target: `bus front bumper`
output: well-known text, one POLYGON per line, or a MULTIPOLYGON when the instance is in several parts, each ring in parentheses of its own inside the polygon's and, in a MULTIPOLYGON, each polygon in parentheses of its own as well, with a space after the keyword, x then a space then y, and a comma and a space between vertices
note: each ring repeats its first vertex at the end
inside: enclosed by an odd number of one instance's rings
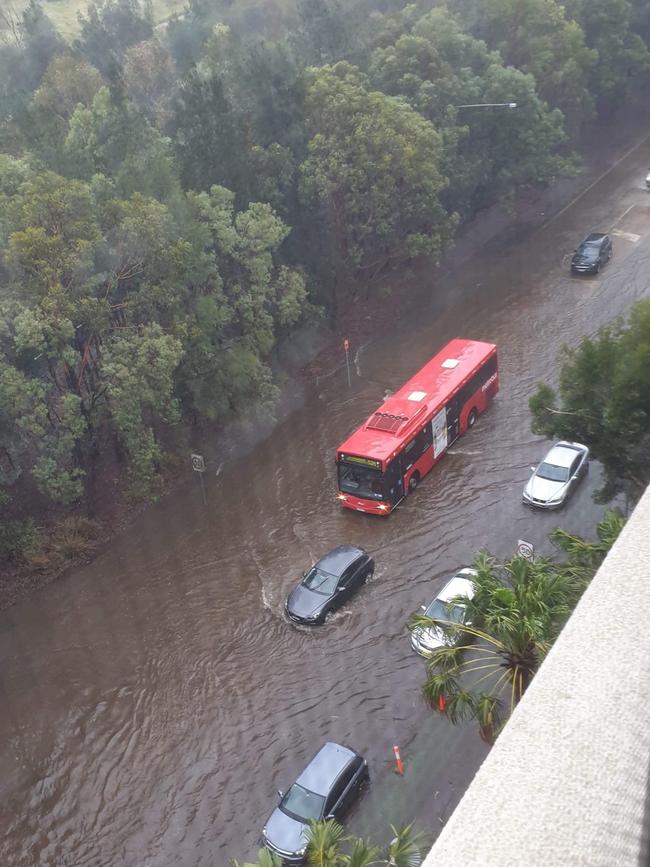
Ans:
POLYGON ((337 496, 340 504, 345 507, 354 510, 374 515, 385 516, 389 515, 392 509, 391 504, 380 501, 369 500, 357 497, 340 491, 337 496))

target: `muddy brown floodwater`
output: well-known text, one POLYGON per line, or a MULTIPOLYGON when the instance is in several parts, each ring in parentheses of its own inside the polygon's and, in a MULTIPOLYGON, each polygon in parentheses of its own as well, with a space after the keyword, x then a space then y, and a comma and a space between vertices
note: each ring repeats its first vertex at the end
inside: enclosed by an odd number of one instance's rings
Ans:
POLYGON ((590 500, 599 475, 597 466, 561 514, 536 514, 520 505, 521 487, 546 445, 530 433, 527 399, 539 380, 554 380, 560 343, 574 343, 648 293, 650 200, 643 187, 647 158, 641 146, 556 219, 517 243, 493 241, 435 290, 454 299, 442 313, 425 297, 417 311, 358 352, 350 390, 343 370, 324 379, 307 394, 302 405, 246 458, 207 478, 205 508, 197 485, 188 485, 138 519, 98 560, 0 614, 0 865, 73 865, 225 867, 230 857, 253 857, 263 822, 275 804, 275 789, 285 787, 326 738, 350 744, 368 757, 373 783, 349 820, 349 829, 385 840, 388 823, 416 819, 433 833, 441 826, 486 752, 472 727, 455 728, 425 709, 417 695, 424 668, 409 648, 405 619, 421 603, 430 599, 453 568, 467 563, 481 546, 506 557, 522 537, 547 550, 546 534, 557 524, 589 535, 603 510, 590 500), (335 499, 334 448, 355 425, 453 336, 495 341, 500 347, 501 392, 491 408, 389 520, 340 510, 335 499), (322 629, 295 629, 283 617, 284 598, 306 565, 338 542, 356 542, 373 552, 377 566, 374 580, 322 629), (614 231, 614 260, 595 279, 570 279, 563 258, 588 231, 614 231), (392 743, 401 744, 407 773, 400 780, 389 771, 392 743))

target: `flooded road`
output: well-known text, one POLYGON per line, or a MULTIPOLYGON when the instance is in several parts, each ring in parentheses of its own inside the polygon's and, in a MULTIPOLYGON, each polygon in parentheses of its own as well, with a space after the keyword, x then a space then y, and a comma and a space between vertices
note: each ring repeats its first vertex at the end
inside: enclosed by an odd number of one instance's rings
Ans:
POLYGON ((263 823, 275 804, 275 789, 285 788, 326 738, 350 744, 368 757, 373 784, 347 824, 350 830, 385 840, 389 823, 417 819, 435 834, 486 753, 473 727, 455 728, 425 709, 417 695, 424 668, 409 646, 404 620, 419 604, 430 600, 450 572, 484 546, 500 557, 511 555, 519 537, 547 551, 546 535, 555 525, 590 535, 602 511, 589 496, 599 479, 596 467, 562 513, 537 514, 521 506, 521 488, 546 444, 531 434, 527 400, 539 380, 555 380, 558 348, 596 330, 650 291, 650 198, 641 185, 647 169, 646 147, 632 154, 562 214, 518 243, 493 241, 470 262, 437 285, 436 294, 456 299, 442 313, 429 301, 359 353, 350 390, 343 370, 323 380, 304 396, 304 404, 248 457, 217 473, 214 460, 206 477, 207 506, 197 485, 189 485, 141 517, 95 562, 0 614, 0 865, 73 865, 225 867, 230 857, 253 857, 263 823), (457 335, 496 342, 500 348, 501 391, 491 408, 388 520, 340 510, 335 500, 334 449, 381 402, 385 389, 396 389, 448 340, 457 335), (307 631, 289 625, 282 614, 285 597, 307 565, 341 541, 359 544, 373 553, 377 566, 374 579, 322 629, 307 631), (595 279, 570 279, 564 257, 591 230, 614 231, 614 259, 595 279), (407 772, 402 780, 390 774, 392 744, 401 744, 407 772))

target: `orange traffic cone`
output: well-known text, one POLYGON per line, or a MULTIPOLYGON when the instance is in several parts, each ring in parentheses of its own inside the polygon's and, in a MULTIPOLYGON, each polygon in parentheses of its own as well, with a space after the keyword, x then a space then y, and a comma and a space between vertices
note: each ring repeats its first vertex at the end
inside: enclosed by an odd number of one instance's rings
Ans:
POLYGON ((446 710, 447 703, 445 695, 441 692, 438 699, 438 711, 445 714, 446 710))
POLYGON ((393 748, 395 759, 395 771, 400 775, 404 775, 404 765, 400 755, 399 747, 396 744, 393 748))

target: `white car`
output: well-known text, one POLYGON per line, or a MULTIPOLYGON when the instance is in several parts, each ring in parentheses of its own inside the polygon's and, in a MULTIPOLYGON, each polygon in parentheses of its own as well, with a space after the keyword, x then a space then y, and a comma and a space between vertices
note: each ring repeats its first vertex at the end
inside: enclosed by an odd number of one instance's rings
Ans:
MULTIPOLYGON (((475 569, 466 567, 459 570, 447 583, 435 599, 427 606, 421 606, 422 613, 433 619, 468 625, 466 606, 459 602, 449 604, 451 600, 457 597, 465 597, 470 601, 476 593, 473 578, 477 574, 475 569)), ((468 638, 463 631, 441 626, 415 627, 411 632, 410 639, 411 647, 419 654, 426 657, 430 656, 442 646, 453 646, 468 638)))
POLYGON ((551 448, 544 459, 537 467, 531 467, 532 475, 523 492, 523 502, 534 507, 550 509, 561 507, 588 470, 589 464, 589 450, 587 446, 574 442, 560 441, 551 448))

